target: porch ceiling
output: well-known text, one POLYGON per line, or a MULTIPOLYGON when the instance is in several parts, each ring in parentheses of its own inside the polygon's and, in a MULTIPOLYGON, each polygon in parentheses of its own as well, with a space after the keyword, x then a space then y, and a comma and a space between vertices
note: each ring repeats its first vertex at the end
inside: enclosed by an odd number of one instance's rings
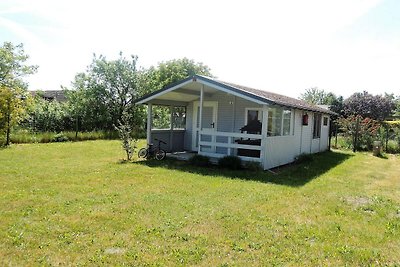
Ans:
MULTIPOLYGON (((199 83, 193 82, 195 83, 190 83, 178 88, 174 90, 160 95, 152 99, 150 102, 155 103, 156 103, 160 100, 164 102, 165 101, 170 101, 191 102, 197 100, 199 100, 200 96, 201 85, 199 83)), ((209 86, 204 86, 204 96, 209 97, 210 97, 215 93, 219 91, 209 86)))

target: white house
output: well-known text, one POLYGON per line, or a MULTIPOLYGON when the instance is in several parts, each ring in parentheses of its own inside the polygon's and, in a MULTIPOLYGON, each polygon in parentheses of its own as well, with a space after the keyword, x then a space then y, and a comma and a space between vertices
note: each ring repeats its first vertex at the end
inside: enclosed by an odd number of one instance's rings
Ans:
POLYGON ((326 109, 312 105, 300 100, 277 94, 225 82, 199 75, 195 75, 177 83, 147 95, 136 101, 137 104, 147 104, 148 108, 147 131, 147 142, 152 143, 157 138, 167 142, 166 149, 170 151, 194 151, 200 154, 214 158, 218 158, 228 155, 235 155, 246 161, 258 161, 266 169, 293 162, 298 155, 321 152, 328 149, 330 117, 334 113, 326 109), (152 110, 154 105, 170 106, 171 112, 171 126, 167 129, 152 129, 152 110), (178 107, 185 107, 186 111, 183 116, 173 112, 178 107), (178 119, 183 120, 183 125, 177 130, 175 123, 178 119))

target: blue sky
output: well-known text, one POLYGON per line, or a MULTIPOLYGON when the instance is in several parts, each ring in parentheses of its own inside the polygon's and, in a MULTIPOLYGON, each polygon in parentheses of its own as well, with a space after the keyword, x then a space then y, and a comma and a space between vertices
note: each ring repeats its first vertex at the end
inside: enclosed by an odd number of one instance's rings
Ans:
POLYGON ((109 59, 117 57, 120 50, 127 56, 131 54, 139 55, 139 65, 147 67, 169 59, 185 57, 207 64, 219 79, 296 97, 307 88, 315 86, 347 97, 353 92, 365 90, 375 94, 386 92, 400 94, 399 64, 400 60, 400 0, 347 0, 325 1, 320 0, 250 1, 219 1, 205 0, 200 2, 176 0, 166 1, 151 0, 147 1, 98 1, 2 0, 0 4, 0 42, 24 43, 26 52, 31 56, 30 63, 39 65, 39 72, 28 79, 31 89, 59 89, 60 85, 69 86, 76 73, 84 71, 91 61, 93 53, 106 55, 109 59))

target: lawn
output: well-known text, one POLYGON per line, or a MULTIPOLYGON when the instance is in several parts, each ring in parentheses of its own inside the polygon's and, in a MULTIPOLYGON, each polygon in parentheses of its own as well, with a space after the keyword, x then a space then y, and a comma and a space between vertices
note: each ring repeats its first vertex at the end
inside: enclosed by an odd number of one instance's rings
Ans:
POLYGON ((24 266, 41 265, 168 265, 237 266, 294 265, 400 265, 400 157, 391 155, 386 158, 377 158, 368 153, 328 152, 316 155, 313 161, 278 169, 275 173, 220 170, 216 168, 198 168, 176 161, 123 163, 119 160, 124 156, 118 141, 89 141, 85 142, 18 145, 0 151, 0 265, 24 266))

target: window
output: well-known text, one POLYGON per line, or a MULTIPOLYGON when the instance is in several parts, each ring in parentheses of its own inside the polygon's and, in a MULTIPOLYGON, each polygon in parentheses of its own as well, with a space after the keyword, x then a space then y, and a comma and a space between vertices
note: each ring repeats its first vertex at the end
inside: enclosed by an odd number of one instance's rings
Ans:
POLYGON ((186 107, 174 107, 173 110, 173 128, 176 129, 185 129, 186 125, 186 107))
POLYGON ((245 123, 246 125, 255 120, 257 120, 261 122, 262 118, 262 111, 261 109, 251 108, 246 108, 245 119, 245 123))
POLYGON ((291 110, 286 109, 284 110, 283 111, 283 135, 291 135, 291 120, 292 114, 291 110))
POLYGON ((328 117, 325 117, 324 115, 323 120, 323 124, 324 126, 328 126, 328 117))
POLYGON ((269 108, 268 113, 268 119, 267 136, 279 136, 281 135, 282 121, 282 116, 283 110, 280 108, 269 108))
POLYGON ((313 139, 315 139, 320 138, 321 128, 321 114, 314 113, 313 130, 313 139))

